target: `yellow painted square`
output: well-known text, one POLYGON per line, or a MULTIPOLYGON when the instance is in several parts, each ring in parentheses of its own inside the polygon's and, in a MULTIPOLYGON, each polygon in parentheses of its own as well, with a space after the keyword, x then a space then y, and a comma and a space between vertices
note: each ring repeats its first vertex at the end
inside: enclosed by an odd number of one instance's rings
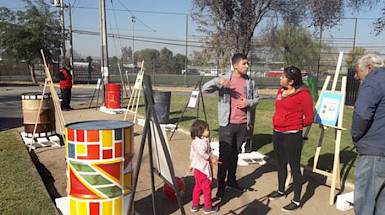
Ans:
POLYGON ((102 202, 102 214, 105 215, 112 215, 112 201, 104 201, 106 202, 102 202))
POLYGON ((79 215, 88 215, 88 203, 86 202, 79 201, 78 203, 79 211, 79 215))
POLYGON ((66 152, 66 157, 68 157, 68 144, 67 137, 68 139, 67 131, 67 127, 65 130, 65 139, 64 137, 66 152))
POLYGON ((77 150, 76 149, 77 154, 85 154, 86 153, 85 150, 85 144, 76 144, 77 150))
POLYGON ((102 147, 112 147, 113 145, 112 130, 102 130, 102 147))
POLYGON ((70 214, 77 214, 77 210, 76 201, 72 199, 70 199, 70 214))
POLYGON ((132 146, 134 141, 133 126, 132 126, 128 128, 125 128, 124 131, 124 154, 128 154, 133 151, 132 146))
POLYGON ((123 199, 119 198, 114 200, 115 205, 114 209, 115 207, 115 211, 114 215, 121 215, 122 209, 122 200, 123 199))

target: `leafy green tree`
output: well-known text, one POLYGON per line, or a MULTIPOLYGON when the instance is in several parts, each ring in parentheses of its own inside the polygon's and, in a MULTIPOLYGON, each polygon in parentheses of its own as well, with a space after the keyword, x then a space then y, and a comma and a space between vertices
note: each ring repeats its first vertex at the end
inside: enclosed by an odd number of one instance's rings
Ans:
POLYGON ((319 40, 313 37, 313 35, 305 28, 301 26, 294 26, 284 25, 280 27, 274 26, 268 26, 263 36, 266 45, 271 47, 272 51, 278 54, 282 59, 285 67, 287 66, 294 65, 298 66, 303 69, 306 69, 310 71, 314 71, 317 69, 318 61, 320 58, 320 53, 325 52, 330 52, 331 48, 329 45, 323 43, 319 44, 319 40))
MULTIPOLYGON (((324 29, 332 27, 339 23, 347 7, 353 7, 360 8, 371 7, 382 1, 374 0, 280 0, 193 0, 193 11, 192 15, 194 19, 198 24, 199 30, 206 34, 205 40, 210 45, 205 49, 211 52, 218 53, 218 48, 225 49, 225 53, 231 53, 240 52, 246 54, 250 51, 251 44, 251 40, 257 27, 264 18, 269 15, 278 14, 282 15, 285 23, 289 23, 297 25, 304 21, 310 22, 310 25, 324 29), (305 17, 312 17, 309 20, 305 17)), ((384 19, 385 13, 383 17, 378 23, 378 29, 382 30, 385 23, 384 19)))
POLYGON ((350 50, 346 59, 345 60, 346 63, 349 68, 353 67, 354 62, 365 54, 366 49, 362 47, 356 47, 354 50, 354 57, 353 54, 353 49, 350 50))
POLYGON ((160 65, 160 71, 163 73, 170 73, 171 71, 174 67, 174 63, 173 52, 165 47, 161 49, 160 53, 160 57, 159 61, 160 65))
POLYGON ((174 67, 173 71, 177 74, 181 74, 181 72, 184 68, 185 70, 186 56, 181 54, 176 54, 174 57, 174 67))
POLYGON ((128 46, 125 46, 121 48, 122 55, 121 58, 122 63, 127 63, 131 64, 132 62, 132 50, 131 46, 127 47, 128 46))
POLYGON ((1 55, 3 59, 16 62, 22 61, 26 62, 33 82, 37 84, 35 73, 34 64, 40 62, 42 58, 40 52, 42 48, 49 63, 59 55, 60 39, 60 26, 57 13, 50 11, 50 6, 43 1, 45 0, 37 0, 33 2, 30 0, 23 0, 26 4, 26 11, 13 11, 5 7, 0 7, 0 48, 2 51, 1 55))
POLYGON ((142 62, 140 61, 144 60, 144 66, 148 72, 154 72, 158 69, 159 65, 160 53, 159 51, 155 49, 151 49, 147 48, 148 49, 143 49, 140 51, 135 52, 134 56, 136 60, 142 62))

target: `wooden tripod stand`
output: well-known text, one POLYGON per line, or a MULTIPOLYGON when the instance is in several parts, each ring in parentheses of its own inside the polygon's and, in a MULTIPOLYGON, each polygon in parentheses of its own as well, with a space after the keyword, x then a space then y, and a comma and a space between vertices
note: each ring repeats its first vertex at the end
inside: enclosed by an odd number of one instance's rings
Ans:
POLYGON ((153 94, 151 81, 149 75, 145 74, 144 77, 144 95, 146 106, 146 118, 145 122, 136 166, 135 171, 135 175, 132 187, 127 215, 132 211, 139 175, 141 165, 145 146, 147 141, 148 146, 151 180, 152 198, 152 202, 153 214, 156 214, 155 198, 155 194, 154 173, 155 173, 159 176, 175 190, 176 197, 181 214, 184 215, 186 214, 184 209, 183 204, 177 182, 175 177, 175 173, 170 153, 167 146, 166 142, 166 138, 160 126, 159 121, 156 115, 153 99, 153 94), (163 164, 164 169, 158 169, 154 168, 153 149, 153 140, 158 138, 159 142, 159 148, 155 148, 156 157, 162 157, 163 164))
POLYGON ((200 106, 199 101, 201 99, 203 111, 205 119, 206 123, 207 122, 207 118, 206 113, 204 101, 202 90, 202 84, 203 76, 201 76, 195 87, 191 94, 189 101, 187 102, 181 115, 177 123, 175 128, 172 133, 169 139, 171 141, 172 138, 178 128, 179 123, 180 123, 188 107, 189 108, 196 109, 197 111, 196 119, 199 119, 200 106))
POLYGON ((127 106, 127 110, 124 116, 124 121, 125 119, 126 121, 128 112, 134 113, 134 119, 133 123, 136 123, 138 106, 139 105, 140 95, 143 89, 142 87, 143 83, 144 73, 143 69, 144 65, 144 61, 142 61, 141 68, 141 69, 138 74, 136 80, 134 87, 134 89, 131 95, 127 106), (135 106, 135 111, 134 109, 135 106))
MULTIPOLYGON (((41 48, 41 53, 44 64, 46 76, 45 83, 43 89, 42 95, 38 111, 36 117, 33 133, 32 138, 33 136, 33 141, 35 141, 35 135, 37 127, 37 125, 42 107, 45 91, 48 85, 48 87, 52 97, 55 110, 55 114, 58 119, 58 132, 63 138, 64 140, 64 131, 65 123, 61 108, 60 102, 54 86, 53 83, 51 75, 47 65, 44 53, 42 49, 41 48)), ((31 140, 29 147, 30 146, 31 149, 32 142, 31 140)))

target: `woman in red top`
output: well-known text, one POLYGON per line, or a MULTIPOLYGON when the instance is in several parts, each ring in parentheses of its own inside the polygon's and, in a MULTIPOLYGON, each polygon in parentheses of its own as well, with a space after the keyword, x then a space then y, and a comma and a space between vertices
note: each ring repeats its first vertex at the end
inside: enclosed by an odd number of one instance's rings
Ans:
POLYGON ((293 179, 294 198, 290 203, 282 208, 283 211, 288 212, 297 210, 301 207, 300 200, 302 185, 302 175, 300 171, 300 161, 302 146, 302 129, 312 123, 314 118, 312 97, 308 88, 304 87, 302 80, 301 70, 296 67, 292 66, 284 69, 284 72, 280 78, 280 83, 281 87, 278 91, 275 105, 276 111, 273 117, 273 124, 274 128, 273 141, 274 150, 278 161, 278 190, 272 192, 269 196, 270 200, 285 198, 285 183, 287 175, 287 164, 289 163, 293 179))

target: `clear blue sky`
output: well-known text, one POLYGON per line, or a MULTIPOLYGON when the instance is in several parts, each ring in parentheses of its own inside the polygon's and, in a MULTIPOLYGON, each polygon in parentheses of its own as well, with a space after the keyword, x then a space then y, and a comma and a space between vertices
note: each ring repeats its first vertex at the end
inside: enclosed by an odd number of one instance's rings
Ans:
MULTIPOLYGON (((135 37, 139 40, 147 40, 154 41, 154 38, 160 38, 165 40, 155 40, 159 43, 154 43, 139 41, 135 41, 135 50, 146 48, 154 48, 159 50, 165 46, 175 53, 185 54, 184 42, 186 37, 186 16, 182 14, 189 13, 192 8, 192 0, 106 0, 107 16, 107 29, 108 33, 124 35, 131 37, 133 32, 133 24, 131 20, 132 15, 136 16, 136 21, 134 25, 134 31, 135 37), (145 11, 179 13, 181 14, 164 14, 140 12, 145 11), (181 45, 172 45, 162 44, 158 42, 178 44, 181 45), (132 11, 130 14, 127 9, 132 11)), ((99 32, 100 28, 99 5, 99 1, 95 0, 64 0, 65 4, 71 3, 74 6, 72 16, 73 30, 99 32)), ((358 19, 356 46, 366 46, 381 53, 385 53, 385 32, 376 37, 371 32, 371 26, 374 19, 358 19)), ((343 47, 351 47, 353 42, 354 28, 354 20, 347 19, 342 21, 340 25, 331 30, 325 31, 323 36, 325 39, 334 37, 333 44, 334 45, 346 51, 343 47)), ((74 50, 79 53, 84 57, 91 56, 98 59, 100 55, 100 40, 99 36, 87 35, 77 33, 73 34, 74 50)), ((112 38, 108 39, 109 52, 109 56, 120 56, 120 46, 132 46, 132 40, 112 38)), ((378 17, 380 13, 380 7, 355 14, 348 11, 345 15, 346 17, 373 18, 378 17)), ((196 31, 197 26, 189 17, 188 24, 188 41, 197 41, 202 34, 196 31)), ((0 6, 5 6, 14 9, 22 9, 24 3, 19 0, 0 0, 0 6)), ((68 9, 66 13, 65 25, 68 26, 68 9)), ((189 47, 188 50, 189 55, 195 48, 189 47)), ((190 42, 189 45, 197 45, 200 43, 194 43, 190 42)), ((259 26, 255 35, 257 35, 261 26, 259 26)))

